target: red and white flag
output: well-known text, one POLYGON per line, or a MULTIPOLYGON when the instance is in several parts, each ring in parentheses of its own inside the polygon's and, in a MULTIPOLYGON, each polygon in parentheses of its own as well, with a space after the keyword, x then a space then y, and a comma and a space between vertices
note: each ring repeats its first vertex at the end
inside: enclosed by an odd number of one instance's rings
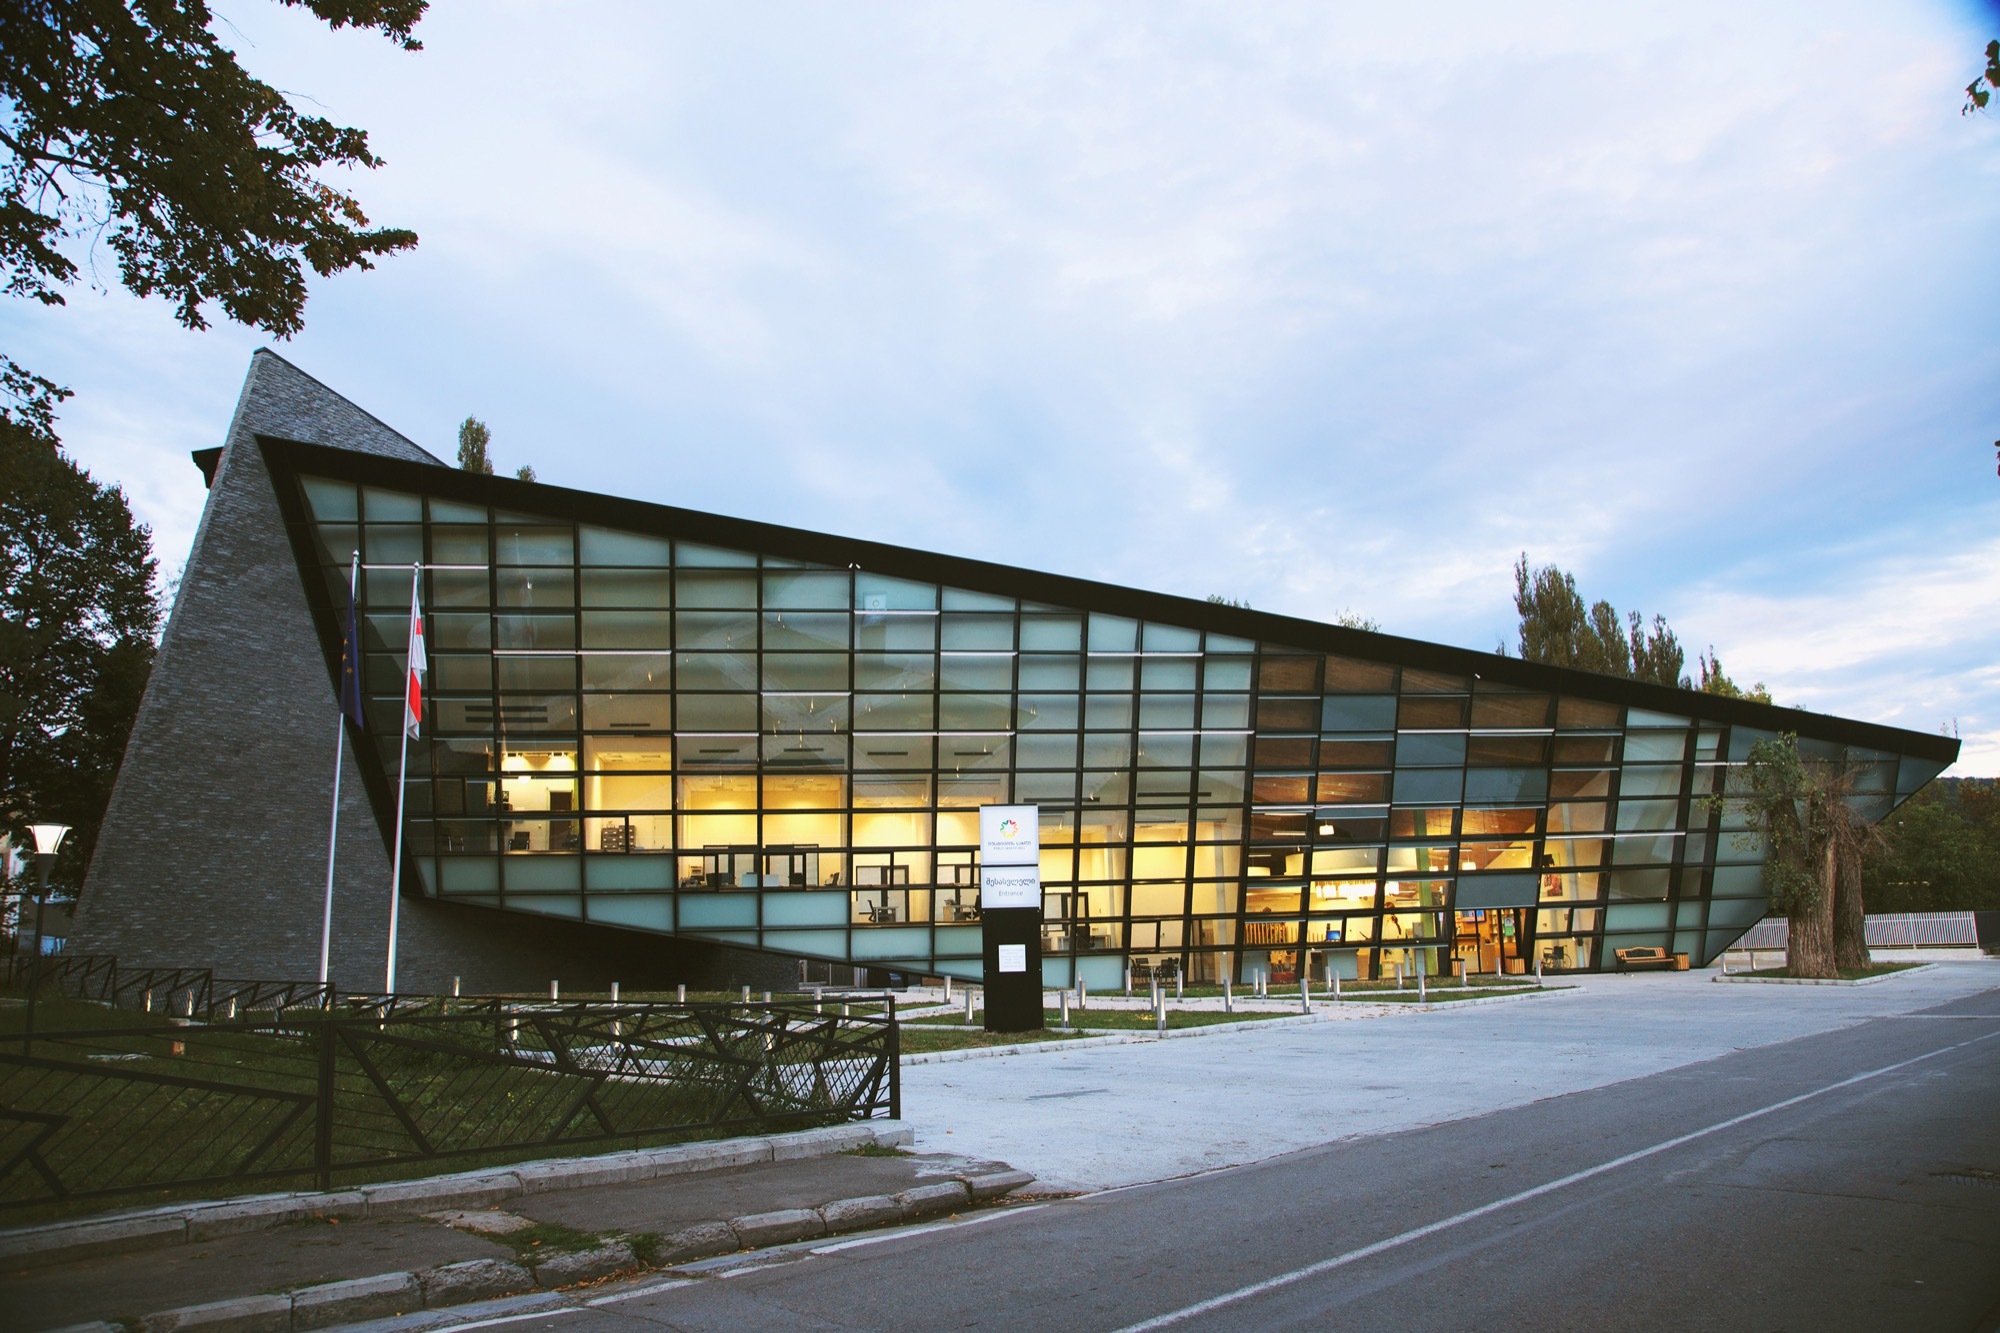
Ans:
POLYGON ((416 583, 413 579, 412 605, 407 659, 404 730, 408 737, 415 738, 419 736, 422 713, 422 680, 427 667, 423 622, 416 583))

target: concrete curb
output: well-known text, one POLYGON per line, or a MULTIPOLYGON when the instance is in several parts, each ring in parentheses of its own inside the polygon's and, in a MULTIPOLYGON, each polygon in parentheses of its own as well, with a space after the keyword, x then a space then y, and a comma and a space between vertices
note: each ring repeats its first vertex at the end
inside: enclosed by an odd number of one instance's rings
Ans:
POLYGON ((1853 979, 1800 978, 1784 977, 1761 977, 1742 974, 1716 974, 1710 980, 1720 983, 1832 986, 1856 987, 1873 985, 1915 975, 1935 969, 1938 965, 1934 963, 1927 963, 1876 976, 1853 979))
POLYGON ((576 1158, 551 1159, 332 1192, 297 1192, 172 1205, 87 1219, 0 1231, 0 1262, 20 1266, 46 1265, 105 1254, 190 1243, 317 1218, 358 1219, 416 1214, 452 1208, 485 1208, 526 1194, 654 1179, 691 1172, 826 1155, 865 1145, 906 1146, 914 1142, 914 1130, 892 1121, 864 1121, 780 1135, 702 1142, 576 1158))
MULTIPOLYGON (((470 1260, 421 1270, 390 1273, 150 1313, 139 1320, 139 1333, 173 1333, 194 1329, 207 1333, 298 1333, 371 1321, 409 1333, 459 1319, 487 1305, 510 1316, 569 1306, 570 1299, 556 1291, 535 1292, 535 1288, 567 1287, 623 1273, 646 1272, 624 1243, 608 1242, 595 1250, 553 1256, 532 1269, 495 1259, 470 1260), (447 1310, 454 1315, 429 1318, 430 1312, 447 1310)), ((687 1227, 663 1244, 660 1268, 767 1245, 779 1245, 932 1216, 1001 1197, 1034 1182, 1028 1173, 1012 1170, 959 1176, 888 1195, 836 1200, 814 1209, 790 1209, 687 1227), (673 1241, 700 1232, 709 1242, 671 1256, 666 1252, 673 1241)))

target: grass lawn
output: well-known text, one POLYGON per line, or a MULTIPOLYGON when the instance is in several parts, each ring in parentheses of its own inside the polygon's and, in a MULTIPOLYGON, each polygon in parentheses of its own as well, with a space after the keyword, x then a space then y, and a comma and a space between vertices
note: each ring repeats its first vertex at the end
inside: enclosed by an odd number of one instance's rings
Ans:
MULTIPOLYGON (((1922 962, 1888 962, 1874 964, 1866 968, 1838 970, 1838 979, 1850 981, 1891 974, 1924 966, 1922 962)), ((1755 977, 1778 978, 1787 978, 1792 975, 1786 968, 1780 967, 1735 974, 1755 977)))

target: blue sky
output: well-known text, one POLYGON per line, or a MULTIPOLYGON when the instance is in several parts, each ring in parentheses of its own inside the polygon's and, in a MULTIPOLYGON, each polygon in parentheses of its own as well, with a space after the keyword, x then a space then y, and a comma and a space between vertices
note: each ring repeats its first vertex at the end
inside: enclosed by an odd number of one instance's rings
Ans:
MULTIPOLYGON (((1729 673, 1801 706, 1965 737, 1961 774, 2000 774, 2000 336, 2000 117, 1958 114, 2000 7, 1959 3, 1592 3, 1369 5, 568 6, 444 0, 421 25, 422 54, 326 29, 264 0, 232 0, 224 28, 252 71, 369 133, 387 165, 352 182, 373 217, 420 231, 417 252, 315 285, 305 333, 277 350, 443 456, 467 412, 488 421, 503 468, 529 461, 545 481, 856 535, 1320 618, 1351 607, 1395 632, 1484 649, 1512 636, 1511 565, 1519 552, 1572 569, 1586 596, 1666 615, 1692 651, 1713 643, 1729 673)), ((126 483, 170 570, 183 559, 204 496, 187 451, 218 443, 258 333, 225 326, 195 335, 118 290, 75 292, 67 311, 0 307, 0 333, 18 358, 75 387, 63 435, 97 475, 126 483)))

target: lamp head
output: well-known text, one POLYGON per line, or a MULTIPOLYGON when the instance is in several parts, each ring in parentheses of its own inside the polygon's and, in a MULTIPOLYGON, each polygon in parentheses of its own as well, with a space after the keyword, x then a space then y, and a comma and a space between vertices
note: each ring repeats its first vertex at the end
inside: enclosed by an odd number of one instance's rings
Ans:
POLYGON ((51 856, 55 855, 66 835, 71 831, 70 826, 54 823, 41 823, 28 826, 34 842, 36 853, 40 855, 51 856))

